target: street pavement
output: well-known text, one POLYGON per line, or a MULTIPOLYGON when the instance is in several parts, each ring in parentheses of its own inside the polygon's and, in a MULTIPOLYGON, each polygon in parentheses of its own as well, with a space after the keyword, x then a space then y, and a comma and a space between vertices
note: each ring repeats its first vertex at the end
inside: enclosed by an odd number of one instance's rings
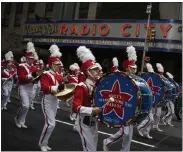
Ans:
MULTIPOLYGON (((38 144, 39 140, 44 124, 44 116, 43 116, 40 104, 35 104, 35 110, 29 110, 26 121, 27 129, 20 129, 15 126, 14 119, 18 110, 20 105, 18 96, 16 90, 13 90, 11 100, 12 102, 7 105, 8 111, 2 111, 1 122, 2 126, 1 131, 1 151, 39 151, 38 144)), ((154 138, 152 140, 144 138, 139 136, 137 132, 136 126, 134 126, 134 131, 133 140, 131 146, 131 151, 182 151, 182 122, 178 122, 175 117, 173 120, 174 127, 165 126, 161 125, 160 128, 164 130, 164 132, 158 132, 154 130, 151 131, 150 134, 154 138)), ((72 126, 73 122, 69 119, 70 109, 64 102, 60 102, 61 109, 58 109, 56 119, 56 126, 51 137, 49 141, 49 145, 53 151, 82 151, 82 147, 80 138, 78 133, 73 131, 72 126)), ((118 131, 118 128, 106 128, 103 124, 99 123, 99 132, 98 147, 98 151, 102 151, 102 141, 110 135, 118 131)), ((110 147, 110 151, 119 151, 121 147, 121 140, 120 142, 115 143, 110 147)), ((41 100, 38 97, 37 100, 41 100)))

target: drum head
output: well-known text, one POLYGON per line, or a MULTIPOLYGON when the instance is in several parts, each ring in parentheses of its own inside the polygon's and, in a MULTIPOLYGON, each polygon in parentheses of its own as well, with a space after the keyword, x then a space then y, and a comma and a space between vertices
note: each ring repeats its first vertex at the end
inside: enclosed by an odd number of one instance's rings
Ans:
POLYGON ((164 101, 165 97, 165 85, 164 83, 158 74, 154 73, 145 73, 141 74, 141 77, 146 81, 150 88, 152 92, 153 96, 153 107, 156 107, 160 102, 164 101))
POLYGON ((120 72, 121 73, 112 73, 106 74, 103 78, 99 80, 94 90, 93 95, 93 105, 97 107, 102 107, 102 111, 100 115, 100 121, 107 125, 109 127, 116 127, 114 128, 120 127, 123 125, 128 125, 130 122, 134 117, 139 105, 140 105, 138 93, 139 90, 137 86, 132 80, 129 76, 124 73, 120 72))

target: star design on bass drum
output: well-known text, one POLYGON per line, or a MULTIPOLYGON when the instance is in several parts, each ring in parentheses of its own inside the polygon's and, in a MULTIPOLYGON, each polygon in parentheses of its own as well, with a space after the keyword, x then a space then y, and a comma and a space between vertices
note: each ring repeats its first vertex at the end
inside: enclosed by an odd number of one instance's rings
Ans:
POLYGON ((132 95, 125 92, 121 92, 120 85, 118 80, 116 80, 113 85, 111 90, 101 90, 100 92, 101 96, 103 96, 105 98, 106 104, 103 105, 103 115, 107 115, 114 111, 117 116, 121 119, 123 119, 124 115, 124 103, 129 101, 131 100, 133 96, 132 95), (114 100, 115 101, 110 101, 110 98, 113 98, 114 100))
POLYGON ((152 92, 153 95, 153 97, 156 92, 160 91, 161 88, 160 87, 153 84, 153 81, 151 77, 147 80, 147 83, 149 86, 152 92))

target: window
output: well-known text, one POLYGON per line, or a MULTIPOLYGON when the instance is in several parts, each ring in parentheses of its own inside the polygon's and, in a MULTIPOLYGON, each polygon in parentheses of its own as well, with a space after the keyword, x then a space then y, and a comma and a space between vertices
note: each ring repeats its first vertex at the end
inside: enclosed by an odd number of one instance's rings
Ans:
POLYGON ((27 18, 28 21, 33 20, 35 20, 35 13, 36 3, 30 2, 32 3, 29 3, 28 11, 27 18))
POLYGON ((16 6, 16 11, 15 16, 14 27, 20 27, 21 23, 22 16, 23 8, 23 3, 17 3, 16 6))
POLYGON ((6 3, 5 6, 5 10, 3 19, 2 23, 3 27, 8 27, 9 23, 10 16, 12 4, 10 3, 6 3))
POLYGON ((46 3, 45 15, 44 18, 47 20, 51 20, 52 18, 54 6, 54 3, 53 2, 50 2, 46 3))
POLYGON ((88 15, 89 3, 90 2, 80 2, 79 13, 79 19, 87 19, 88 15))

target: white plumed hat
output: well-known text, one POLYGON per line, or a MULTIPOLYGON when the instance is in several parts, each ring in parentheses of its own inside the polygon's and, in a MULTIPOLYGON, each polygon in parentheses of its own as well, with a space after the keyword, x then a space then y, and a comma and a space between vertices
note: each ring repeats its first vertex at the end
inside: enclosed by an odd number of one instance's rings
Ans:
POLYGON ((77 48, 77 55, 80 60, 82 63, 82 64, 81 68, 84 73, 88 70, 90 69, 97 68, 98 68, 95 63, 95 58, 91 51, 89 50, 91 49, 89 49, 84 46, 81 46, 77 48))
POLYGON ((150 63, 146 63, 146 67, 148 72, 150 72, 154 73, 154 70, 151 64, 150 63))
POLYGON ((158 72, 163 73, 164 73, 164 69, 161 63, 156 63, 156 65, 158 72))
POLYGON ((174 77, 171 73, 167 72, 166 71, 166 75, 171 79, 175 78, 174 77))
POLYGON ((59 58, 62 56, 62 52, 61 54, 60 50, 56 44, 55 44, 51 45, 51 47, 49 49, 51 54, 49 58, 48 59, 48 63, 51 68, 52 64, 58 64, 63 65, 59 58))
POLYGON ((113 66, 114 66, 118 67, 119 65, 118 66, 118 61, 117 57, 114 57, 112 61, 113 62, 113 66))

